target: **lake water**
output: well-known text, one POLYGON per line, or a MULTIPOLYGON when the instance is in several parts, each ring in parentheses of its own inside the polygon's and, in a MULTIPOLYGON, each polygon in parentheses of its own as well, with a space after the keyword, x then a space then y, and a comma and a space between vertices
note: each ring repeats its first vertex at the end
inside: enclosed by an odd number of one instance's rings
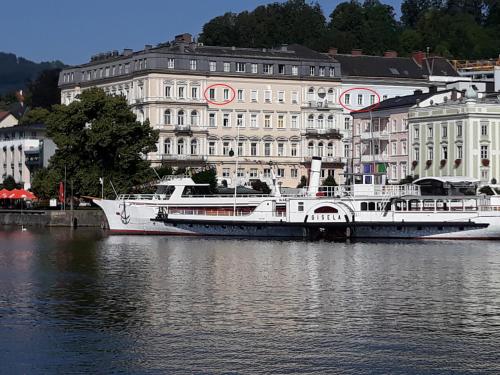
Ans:
POLYGON ((151 373, 310 374, 500 374, 500 242, 366 242, 348 243, 235 240, 168 237, 108 236, 103 232, 70 229, 27 231, 3 229, 0 233, 0 372, 9 374, 90 373, 151 373))

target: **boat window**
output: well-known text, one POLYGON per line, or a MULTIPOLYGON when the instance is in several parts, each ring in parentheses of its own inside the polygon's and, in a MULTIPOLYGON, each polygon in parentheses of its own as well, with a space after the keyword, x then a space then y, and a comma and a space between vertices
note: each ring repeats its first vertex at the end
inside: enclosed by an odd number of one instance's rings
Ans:
POLYGON ((158 185, 157 188, 156 194, 163 194, 167 196, 167 198, 171 196, 175 189, 175 186, 169 185, 158 185))
POLYGON ((372 185, 372 177, 371 175, 368 175, 364 176, 364 184, 370 185, 371 183, 372 185))
POLYGON ((302 202, 298 202, 298 210, 299 212, 303 212, 304 210, 304 203, 302 202))
POLYGON ((182 194, 183 197, 188 196, 204 196, 209 195, 211 194, 210 190, 210 186, 186 186, 183 191, 182 194))
POLYGON ((367 211, 367 202, 361 202, 361 211, 367 211))
POLYGON ((336 213, 339 211, 336 208, 328 206, 323 206, 316 209, 315 209, 314 213, 336 213))
POLYGON ((375 211, 375 202, 369 202, 369 203, 368 207, 369 211, 375 211))

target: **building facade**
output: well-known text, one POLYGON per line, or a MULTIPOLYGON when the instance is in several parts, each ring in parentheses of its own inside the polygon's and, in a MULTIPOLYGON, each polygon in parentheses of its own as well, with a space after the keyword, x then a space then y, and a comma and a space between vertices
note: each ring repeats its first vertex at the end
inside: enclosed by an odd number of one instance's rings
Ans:
POLYGON ((411 146, 410 161, 413 175, 417 175, 421 177, 432 176, 466 176, 480 179, 482 183, 488 183, 499 178, 500 174, 500 114, 500 101, 497 96, 478 98, 477 93, 469 87, 463 99, 435 104, 426 108, 412 108, 409 112, 408 122, 410 132, 411 146))
POLYGON ((146 156, 153 164, 197 167, 212 165, 217 168, 218 176, 231 184, 244 184, 254 179, 270 179, 272 165, 285 187, 295 187, 302 176, 307 176, 311 158, 316 155, 323 156, 323 177, 334 173, 338 181, 342 177, 345 160, 339 127, 342 120, 342 109, 337 100, 340 92, 340 64, 327 55, 318 53, 298 45, 283 46, 278 49, 254 49, 204 46, 192 42, 189 34, 178 35, 173 43, 146 48, 138 53, 127 50, 94 56, 89 63, 61 71, 60 80, 62 103, 67 104, 76 99, 81 91, 91 87, 99 87, 109 94, 125 96, 139 121, 149 120, 152 126, 160 131, 157 151, 146 156))

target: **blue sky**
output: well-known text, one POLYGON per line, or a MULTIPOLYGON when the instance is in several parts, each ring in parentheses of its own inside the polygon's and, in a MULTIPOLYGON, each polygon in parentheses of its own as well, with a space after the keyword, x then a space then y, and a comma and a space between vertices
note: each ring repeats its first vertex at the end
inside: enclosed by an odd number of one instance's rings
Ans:
MULTIPOLYGON (((11 52, 35 61, 43 61, 59 59, 68 64, 79 64, 87 61, 92 54, 115 49, 119 50, 126 48, 141 49, 144 44, 154 44, 170 40, 178 33, 189 32, 195 35, 199 33, 203 24, 215 16, 220 15, 227 11, 238 12, 244 10, 251 10, 257 6, 276 1, 254 0, 86 0, 81 1, 71 0, 27 0, 17 2, 8 0, 1 6, 3 16, 0 25, 0 51, 11 52)), ((341 0, 318 0, 327 17, 341 0)), ((393 5, 399 15, 400 0, 384 0, 383 2, 393 5)))

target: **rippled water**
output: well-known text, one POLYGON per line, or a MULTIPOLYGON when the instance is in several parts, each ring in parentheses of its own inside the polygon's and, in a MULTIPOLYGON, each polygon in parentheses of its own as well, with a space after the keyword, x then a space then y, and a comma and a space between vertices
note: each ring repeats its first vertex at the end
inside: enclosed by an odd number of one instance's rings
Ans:
POLYGON ((28 232, 2 230, 0 234, 0 369, 2 373, 225 373, 246 373, 433 374, 500 373, 500 243, 452 242, 325 243, 229 240, 169 237, 107 236, 102 233, 77 229, 28 232))

